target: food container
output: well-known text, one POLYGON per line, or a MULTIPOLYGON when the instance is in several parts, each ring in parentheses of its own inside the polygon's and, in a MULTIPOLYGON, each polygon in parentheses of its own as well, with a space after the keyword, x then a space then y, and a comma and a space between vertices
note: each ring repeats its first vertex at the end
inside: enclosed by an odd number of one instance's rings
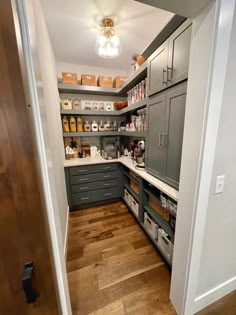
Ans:
POLYGON ((168 198, 166 204, 167 202, 167 208, 170 213, 174 216, 176 216, 177 210, 177 205, 175 201, 170 198, 168 198))
POLYGON ((104 121, 100 121, 99 126, 98 128, 100 132, 103 132, 105 130, 104 121))
POLYGON ((118 102, 114 102, 113 105, 116 110, 121 110, 126 107, 128 106, 128 101, 122 101, 118 102))
POLYGON ((90 132, 91 130, 91 123, 90 125, 89 121, 85 121, 84 126, 84 131, 86 132, 90 132))
POLYGON ((153 197, 149 196, 149 204, 153 210, 154 210, 167 221, 169 221, 169 215, 168 211, 159 204, 153 197))
POLYGON ((97 132, 98 130, 98 123, 96 121, 92 121, 91 128, 91 129, 93 132, 97 132))
POLYGON ((139 217, 139 204, 131 195, 131 208, 136 216, 139 217))
POLYGON ((81 102, 79 99, 73 99, 72 102, 72 106, 73 110, 81 110, 82 109, 81 102))
POLYGON ((158 231, 159 227, 158 225, 151 217, 146 211, 144 214, 144 225, 146 229, 153 239, 157 239, 158 237, 158 231))
POLYGON ((111 121, 107 121, 104 126, 106 132, 107 131, 111 131, 112 127, 111 126, 111 121))
POLYGON ((161 201, 162 207, 167 208, 167 197, 166 199, 165 194, 164 196, 162 192, 161 194, 160 198, 161 196, 161 201))
POLYGON ((97 82, 99 87, 105 87, 112 88, 113 86, 113 84, 112 77, 100 76, 99 75, 98 80, 97 82))
POLYGON ((113 102, 105 102, 105 110, 108 111, 113 111, 114 109, 114 107, 113 102))
POLYGON ((162 251, 163 251, 170 261, 174 260, 173 259, 173 256, 174 246, 170 241, 168 238, 168 234, 162 229, 159 229, 158 232, 158 244, 160 247, 162 251))
POLYGON ((92 110, 99 110, 99 102, 95 101, 93 101, 92 104, 92 110))
POLYGON ((76 84, 78 83, 77 79, 77 75, 76 73, 66 72, 62 72, 62 82, 65 84, 76 84))
POLYGON ((69 120, 67 116, 63 116, 62 122, 63 126, 63 132, 69 132, 70 130, 69 124, 69 120))
POLYGON ((81 83, 82 85, 91 86, 97 86, 96 81, 96 76, 92 74, 82 74, 81 77, 81 83))
POLYGON ((77 119, 77 132, 83 132, 83 125, 82 120, 80 116, 78 116, 77 119))
POLYGON ((76 132, 77 131, 77 127, 76 120, 74 116, 71 116, 69 121, 70 127, 70 132, 76 132))
POLYGON ((127 78, 126 77, 116 76, 113 81, 113 87, 116 88, 120 88, 125 82, 127 78))
POLYGON ((72 100, 70 98, 66 97, 62 99, 61 100, 61 109, 66 110, 71 110, 72 108, 72 100))
POLYGON ((104 101, 100 101, 99 104, 99 110, 105 110, 105 102, 104 101))
POLYGON ((129 206, 131 206, 132 198, 131 200, 132 197, 129 192, 125 189, 124 190, 124 198, 126 202, 129 206))
POLYGON ((118 126, 117 121, 113 121, 113 129, 112 127, 113 131, 118 131, 118 126))
POLYGON ((83 110, 92 110, 92 101, 88 100, 81 100, 82 111, 83 110))

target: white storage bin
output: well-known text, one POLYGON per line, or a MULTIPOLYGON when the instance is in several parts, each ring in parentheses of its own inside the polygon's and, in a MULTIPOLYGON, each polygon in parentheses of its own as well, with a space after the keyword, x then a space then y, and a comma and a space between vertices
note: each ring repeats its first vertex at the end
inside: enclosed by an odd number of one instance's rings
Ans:
POLYGON ((139 204, 131 195, 131 208, 136 216, 139 217, 139 204))
POLYGON ((157 223, 156 225, 156 222, 151 218, 147 212, 145 212, 144 215, 144 225, 147 230, 149 233, 153 238, 153 239, 157 239, 158 237, 158 231, 159 227, 157 223))
POLYGON ((132 200, 131 199, 132 197, 129 192, 125 189, 124 190, 124 198, 126 202, 130 207, 131 205, 132 200))
POLYGON ((173 256, 174 246, 167 237, 167 235, 163 229, 159 229, 158 232, 158 244, 162 250, 166 255, 169 259, 171 261, 173 260, 173 256))

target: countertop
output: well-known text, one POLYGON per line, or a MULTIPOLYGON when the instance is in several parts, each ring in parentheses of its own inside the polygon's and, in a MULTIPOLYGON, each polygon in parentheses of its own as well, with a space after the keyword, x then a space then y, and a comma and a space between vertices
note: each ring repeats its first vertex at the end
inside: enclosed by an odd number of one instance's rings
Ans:
POLYGON ((118 159, 106 160, 105 159, 101 157, 93 158, 81 158, 69 160, 65 160, 64 165, 64 167, 82 166, 87 165, 101 164, 118 162, 122 164, 147 181, 155 187, 159 189, 170 197, 177 201, 178 199, 178 191, 172 187, 162 181, 151 175, 144 170, 137 170, 135 167, 136 164, 134 164, 130 157, 128 157, 122 156, 122 157, 118 159))

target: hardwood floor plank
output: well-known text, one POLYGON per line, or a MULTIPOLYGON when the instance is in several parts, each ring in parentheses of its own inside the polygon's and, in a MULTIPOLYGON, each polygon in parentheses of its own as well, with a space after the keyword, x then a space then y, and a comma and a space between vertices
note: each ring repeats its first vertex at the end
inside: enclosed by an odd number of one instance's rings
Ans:
POLYGON ((127 208, 123 202, 118 202, 108 205, 96 207, 71 213, 69 227, 67 269, 73 315, 89 315, 136 314, 175 315, 169 299, 170 279, 170 273, 167 268, 162 259, 127 208))

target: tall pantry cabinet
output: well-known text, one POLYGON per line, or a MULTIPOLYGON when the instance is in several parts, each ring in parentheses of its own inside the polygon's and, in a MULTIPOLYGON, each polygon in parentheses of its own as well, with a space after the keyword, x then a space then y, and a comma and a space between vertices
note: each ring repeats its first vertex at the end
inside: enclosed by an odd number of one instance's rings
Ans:
POLYGON ((191 22, 187 21, 170 36, 166 42, 160 46, 150 59, 148 70, 149 86, 149 93, 147 124, 147 140, 146 163, 146 170, 151 174, 161 179, 178 189, 179 183, 182 147, 186 98, 188 70, 191 39, 191 22))

